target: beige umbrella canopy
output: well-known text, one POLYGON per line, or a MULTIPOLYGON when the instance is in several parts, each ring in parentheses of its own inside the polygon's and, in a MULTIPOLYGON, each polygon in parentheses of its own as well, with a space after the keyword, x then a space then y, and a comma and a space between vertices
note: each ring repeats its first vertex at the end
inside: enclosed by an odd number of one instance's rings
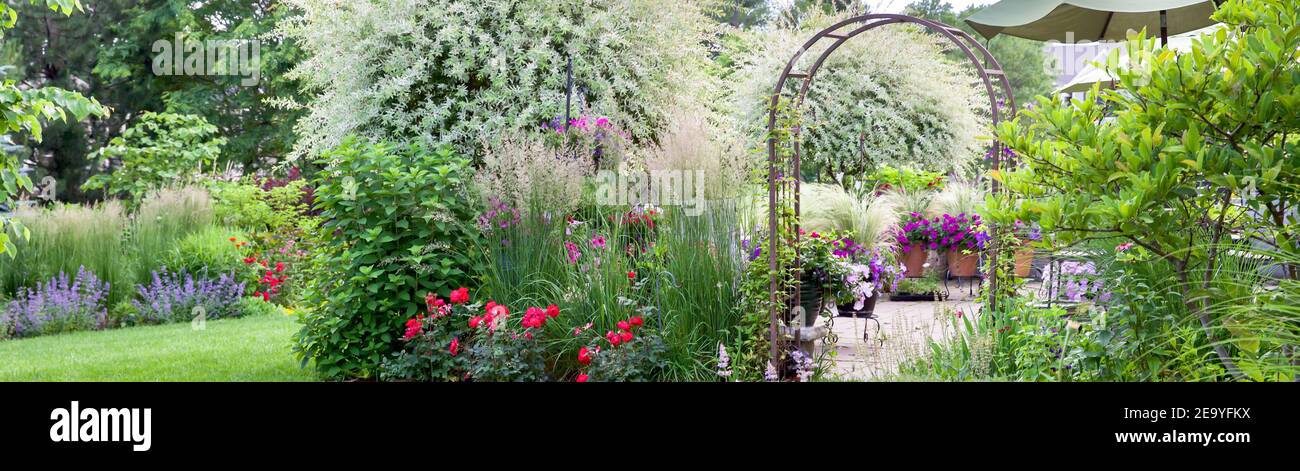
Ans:
POLYGON ((1004 0, 978 11, 966 20, 978 33, 987 38, 1002 34, 1043 41, 1076 41, 1125 40, 1129 30, 1139 31, 1145 28, 1150 36, 1160 36, 1163 44, 1167 37, 1207 27, 1215 23, 1210 18, 1218 4, 1227 0, 1004 0))
MULTIPOLYGON (((1056 94, 1085 92, 1091 89, 1093 85, 1100 83, 1104 89, 1116 81, 1116 77, 1103 67, 1112 51, 1107 51, 1097 55, 1086 65, 1067 83, 1056 90, 1056 94)), ((1192 36, 1182 36, 1169 38, 1165 48, 1180 52, 1185 52, 1191 50, 1192 36)), ((1118 52, 1119 56, 1118 67, 1125 68, 1129 65, 1129 56, 1127 47, 1119 47, 1118 52)))

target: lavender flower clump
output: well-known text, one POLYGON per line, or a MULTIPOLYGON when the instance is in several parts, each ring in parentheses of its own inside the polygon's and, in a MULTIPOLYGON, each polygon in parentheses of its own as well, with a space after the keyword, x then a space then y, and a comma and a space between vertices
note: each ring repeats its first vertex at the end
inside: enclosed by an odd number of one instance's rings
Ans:
POLYGON ((90 271, 81 266, 74 280, 62 272, 53 279, 33 289, 27 289, 19 292, 14 300, 9 302, 0 318, 0 337, 25 337, 78 330, 101 329, 107 325, 107 315, 106 302, 109 290, 109 283, 100 280, 90 271))
POLYGON ((132 301, 136 311, 132 319, 133 323, 153 324, 191 320, 195 315, 196 308, 202 307, 205 318, 237 317, 242 314, 239 308, 239 302, 245 290, 244 282, 237 282, 233 274, 224 274, 215 280, 194 277, 190 274, 185 272, 170 273, 165 270, 161 272, 153 272, 152 282, 148 285, 137 285, 139 299, 132 301))

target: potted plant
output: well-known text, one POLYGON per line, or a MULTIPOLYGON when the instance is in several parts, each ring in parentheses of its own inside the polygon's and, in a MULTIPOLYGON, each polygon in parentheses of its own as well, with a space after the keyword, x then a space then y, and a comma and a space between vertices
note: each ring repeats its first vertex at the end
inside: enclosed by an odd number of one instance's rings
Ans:
POLYGON ((854 248, 844 254, 845 276, 837 301, 838 314, 843 317, 855 317, 868 318, 872 316, 877 300, 886 287, 894 288, 902 278, 905 268, 896 261, 893 251, 876 249, 868 250, 846 238, 845 245, 854 248))
POLYGON ((1028 225, 1017 219, 1014 224, 1014 229, 1013 236, 1015 241, 1016 247, 1014 262, 1014 275, 1021 278, 1026 278, 1030 276, 1034 255, 1034 249, 1032 244, 1042 240, 1040 228, 1036 224, 1028 225))
POLYGON ((833 296, 841 290, 847 268, 836 254, 835 242, 842 240, 832 234, 799 231, 804 236, 799 239, 800 283, 800 305, 808 315, 805 316, 805 324, 809 326, 813 325, 817 316, 823 311, 827 300, 827 293, 833 296))
POLYGON ((906 269, 905 276, 912 278, 924 276, 924 269, 929 250, 937 248, 938 227, 937 220, 929 220, 919 213, 913 212, 904 217, 896 240, 902 254, 902 262, 906 269))
POLYGON ((942 215, 939 221, 940 227, 937 243, 942 250, 946 251, 949 271, 952 276, 963 277, 976 276, 980 252, 982 252, 989 237, 983 229, 982 222, 979 215, 969 215, 962 213, 955 216, 948 214, 942 215))

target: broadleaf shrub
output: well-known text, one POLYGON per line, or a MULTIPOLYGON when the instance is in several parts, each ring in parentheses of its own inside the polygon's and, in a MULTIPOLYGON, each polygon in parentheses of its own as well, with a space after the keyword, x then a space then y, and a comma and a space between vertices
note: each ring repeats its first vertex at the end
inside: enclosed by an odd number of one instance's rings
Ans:
POLYGON ((199 116, 164 113, 145 112, 136 123, 91 156, 102 161, 119 161, 121 166, 110 173, 93 176, 83 185, 83 189, 103 189, 107 195, 125 194, 130 202, 135 203, 152 191, 193 178, 203 167, 215 164, 226 139, 217 135, 218 129, 199 116))
POLYGON ((309 310, 295 347, 304 362, 314 360, 319 371, 326 377, 374 377, 383 358, 397 348, 400 340, 392 333, 400 330, 402 322, 424 309, 424 300, 411 293, 449 293, 453 288, 466 285, 479 273, 482 257, 475 254, 482 236, 475 224, 477 198, 468 188, 471 177, 470 162, 447 147, 430 149, 418 143, 403 144, 375 143, 350 137, 317 161, 324 170, 315 176, 316 206, 324 222, 319 231, 320 244, 313 261, 315 271, 303 307, 309 310))

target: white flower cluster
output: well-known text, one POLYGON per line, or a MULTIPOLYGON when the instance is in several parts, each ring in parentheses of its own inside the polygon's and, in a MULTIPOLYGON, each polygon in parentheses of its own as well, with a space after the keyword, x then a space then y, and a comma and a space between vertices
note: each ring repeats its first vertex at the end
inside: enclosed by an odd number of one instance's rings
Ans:
POLYGON ((462 153, 478 153, 484 136, 498 136, 504 131, 539 128, 543 123, 564 114, 567 60, 573 58, 574 114, 588 112, 610 117, 637 142, 653 141, 664 129, 670 104, 699 73, 705 20, 695 5, 674 0, 498 0, 471 2, 452 0, 373 0, 349 3, 330 0, 288 0, 302 15, 282 24, 277 33, 296 41, 308 56, 291 73, 309 96, 308 114, 295 125, 299 138, 292 157, 310 156, 332 147, 348 134, 454 144, 462 153))

